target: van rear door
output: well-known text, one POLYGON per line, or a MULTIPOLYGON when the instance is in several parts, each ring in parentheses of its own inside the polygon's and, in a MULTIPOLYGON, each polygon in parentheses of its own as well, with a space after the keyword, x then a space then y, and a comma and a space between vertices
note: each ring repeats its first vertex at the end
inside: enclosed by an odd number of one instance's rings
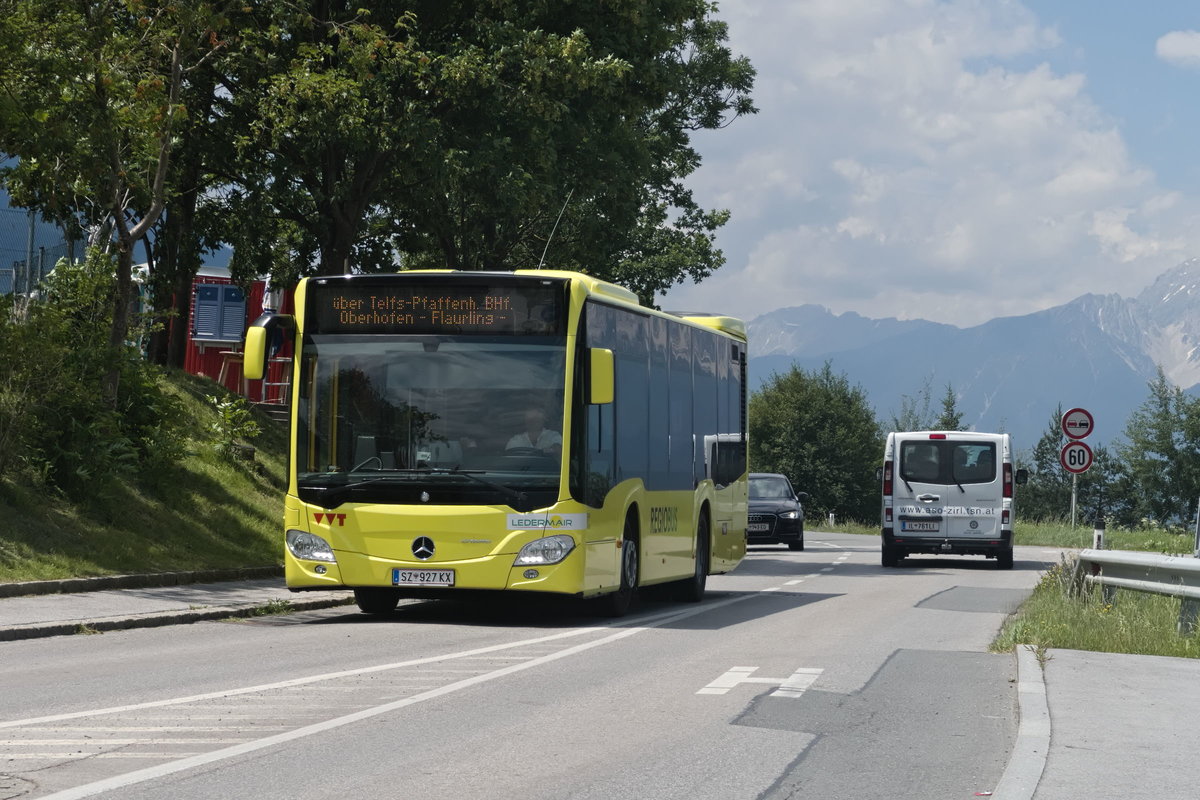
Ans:
POLYGON ((998 441, 958 440, 948 439, 944 450, 950 483, 947 487, 943 514, 945 535, 958 538, 999 538, 1001 529, 1002 491, 1002 473, 1000 462, 1003 454, 998 451, 998 441))
POLYGON ((943 510, 947 487, 938 480, 942 470, 941 463, 940 442, 931 440, 927 436, 919 438, 898 437, 896 457, 896 480, 893 485, 895 517, 894 530, 897 537, 943 536, 943 510))

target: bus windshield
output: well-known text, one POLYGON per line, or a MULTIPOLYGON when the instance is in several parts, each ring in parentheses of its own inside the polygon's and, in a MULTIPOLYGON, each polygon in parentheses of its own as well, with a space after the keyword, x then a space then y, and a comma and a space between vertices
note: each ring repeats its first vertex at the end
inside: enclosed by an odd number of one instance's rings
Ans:
POLYGON ((566 350, 563 336, 454 336, 318 335, 305 338, 301 359, 296 450, 298 488, 303 499, 329 507, 345 500, 394 503, 495 504, 536 508, 556 500, 561 462, 566 350))

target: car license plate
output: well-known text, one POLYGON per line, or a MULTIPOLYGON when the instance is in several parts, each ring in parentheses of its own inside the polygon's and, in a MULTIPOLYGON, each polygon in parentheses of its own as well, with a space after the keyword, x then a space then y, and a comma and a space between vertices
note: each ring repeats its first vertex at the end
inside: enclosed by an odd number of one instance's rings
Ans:
POLYGON ((764 532, 769 531, 770 527, 769 523, 749 523, 747 526, 747 532, 764 532))
POLYGON ((455 586, 455 570, 419 569, 393 569, 392 584, 399 586, 455 586))
POLYGON ((931 521, 922 521, 912 522, 906 521, 901 524, 902 531, 923 532, 938 532, 940 523, 931 521))

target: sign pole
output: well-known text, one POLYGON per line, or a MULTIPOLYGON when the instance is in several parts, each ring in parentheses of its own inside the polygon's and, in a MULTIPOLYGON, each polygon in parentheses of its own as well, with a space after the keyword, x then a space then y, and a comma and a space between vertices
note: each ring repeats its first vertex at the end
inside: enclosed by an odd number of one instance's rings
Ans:
POLYGON ((1072 473, 1071 504, 1071 526, 1073 530, 1076 526, 1077 492, 1077 474, 1072 473))
POLYGON ((1082 408, 1072 408, 1060 417, 1060 426, 1068 441, 1062 445, 1060 452, 1060 465, 1072 474, 1071 501, 1071 528, 1075 529, 1077 522, 1077 479, 1079 474, 1088 470, 1092 466, 1093 454, 1089 446, 1080 440, 1090 435, 1094 428, 1095 422, 1090 412, 1082 408))
POLYGON ((1194 538, 1194 552, 1193 554, 1195 558, 1200 558, 1200 499, 1198 499, 1194 538))

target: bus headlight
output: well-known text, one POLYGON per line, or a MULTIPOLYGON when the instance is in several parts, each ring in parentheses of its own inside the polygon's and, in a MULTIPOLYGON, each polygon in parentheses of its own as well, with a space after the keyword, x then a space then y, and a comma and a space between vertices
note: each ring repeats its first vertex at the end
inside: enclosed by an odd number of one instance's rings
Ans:
POLYGON ((324 539, 311 533, 293 529, 286 532, 286 543, 291 553, 298 559, 313 561, 336 562, 336 559, 330 546, 324 539))
POLYGON ((538 539, 524 546, 517 555, 514 565, 546 565, 559 563, 574 549, 575 545, 574 539, 567 535, 558 534, 538 539))

